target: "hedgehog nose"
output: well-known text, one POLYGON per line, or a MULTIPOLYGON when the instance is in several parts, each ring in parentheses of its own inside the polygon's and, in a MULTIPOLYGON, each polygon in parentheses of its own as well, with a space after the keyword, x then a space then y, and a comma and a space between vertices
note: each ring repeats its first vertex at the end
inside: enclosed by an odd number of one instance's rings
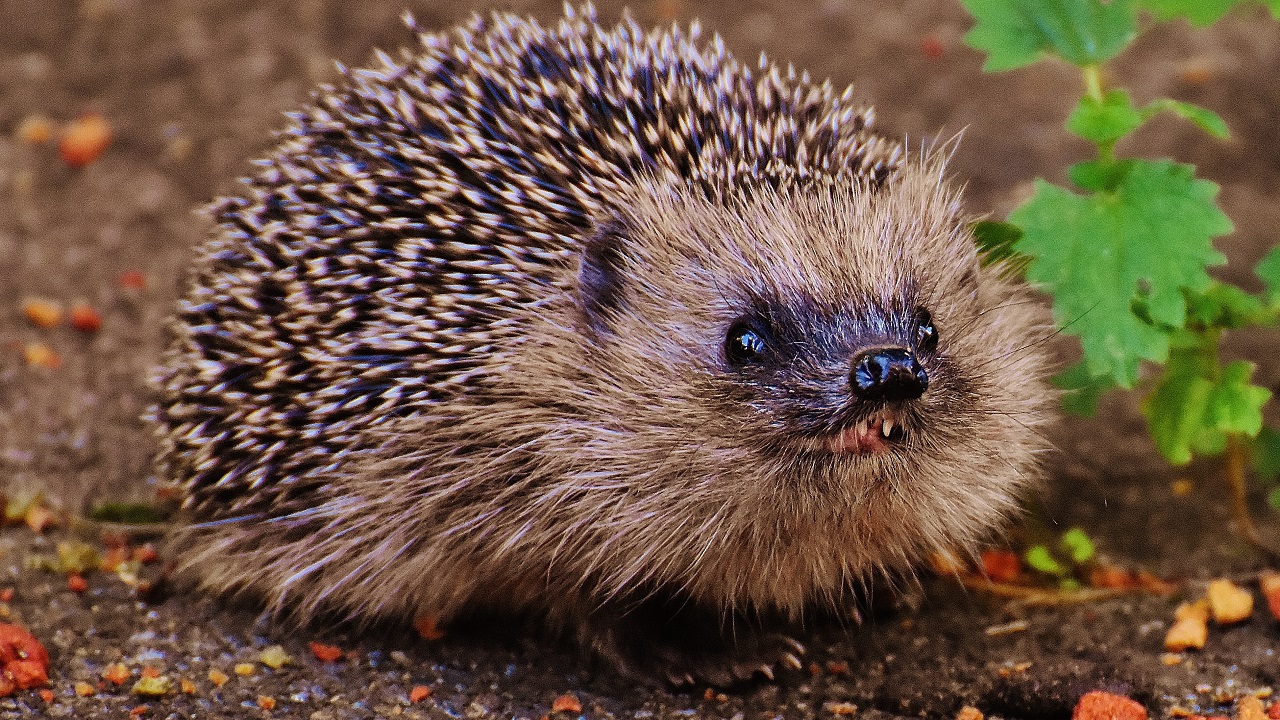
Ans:
POLYGON ((920 397, 928 387, 928 374, 908 349, 897 347, 866 350, 854 357, 851 375, 851 389, 857 398, 863 400, 906 400, 920 397))

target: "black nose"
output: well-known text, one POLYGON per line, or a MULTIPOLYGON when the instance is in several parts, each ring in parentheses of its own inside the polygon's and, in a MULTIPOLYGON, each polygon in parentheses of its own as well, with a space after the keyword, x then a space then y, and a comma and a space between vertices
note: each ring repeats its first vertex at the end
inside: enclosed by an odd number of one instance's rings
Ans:
POLYGON ((854 357, 851 375, 851 387, 854 394, 860 399, 906 400, 920 397, 928 387, 928 375, 909 350, 902 348, 880 348, 865 351, 854 357))

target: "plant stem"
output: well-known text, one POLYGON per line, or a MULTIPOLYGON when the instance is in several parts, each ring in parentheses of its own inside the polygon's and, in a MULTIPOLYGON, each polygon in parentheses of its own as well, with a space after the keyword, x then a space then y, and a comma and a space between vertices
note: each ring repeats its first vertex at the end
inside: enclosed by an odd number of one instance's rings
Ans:
POLYGON ((1233 513, 1238 531, 1245 539, 1273 562, 1280 561, 1280 551, 1272 547, 1262 539, 1252 520, 1247 504, 1245 469, 1247 462, 1247 446, 1238 433, 1228 433, 1225 454, 1225 477, 1231 497, 1233 513))
POLYGON ((1102 102, 1104 98, 1102 86, 1102 76, 1100 64, 1090 64, 1082 67, 1083 78, 1087 95, 1095 101, 1102 102))
MULTIPOLYGON (((1101 66, 1097 64, 1090 64, 1080 67, 1087 97, 1099 103, 1104 102, 1104 95, 1101 66)), ((1114 161, 1114 153, 1115 141, 1097 143, 1098 159, 1105 164, 1114 161)))

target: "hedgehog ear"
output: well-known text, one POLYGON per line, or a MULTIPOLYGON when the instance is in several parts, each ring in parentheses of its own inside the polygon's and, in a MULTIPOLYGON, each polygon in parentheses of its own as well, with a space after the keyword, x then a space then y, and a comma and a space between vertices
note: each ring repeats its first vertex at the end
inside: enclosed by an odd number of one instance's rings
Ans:
POLYGON ((595 331, 608 331, 609 317, 622 309, 626 259, 624 251, 626 245, 625 228, 616 222, 598 227, 585 243, 582 253, 579 274, 579 291, 585 322, 595 331))

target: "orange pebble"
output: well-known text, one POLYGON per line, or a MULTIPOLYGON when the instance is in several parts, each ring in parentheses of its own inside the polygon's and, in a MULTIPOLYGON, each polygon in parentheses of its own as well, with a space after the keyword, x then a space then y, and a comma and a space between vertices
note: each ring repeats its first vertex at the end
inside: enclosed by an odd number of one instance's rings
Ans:
POLYGON ((432 694, 432 690, 430 687, 422 685, 417 685, 410 690, 409 698, 411 703, 417 703, 428 698, 432 694))
POLYGON ((96 332, 101 328, 102 320, 101 314, 87 303, 79 302, 70 307, 69 316, 70 325, 77 330, 89 333, 96 332))
POLYGON ((1100 691, 1091 691, 1082 696, 1073 711, 1072 720, 1146 720, 1148 715, 1144 706, 1128 697, 1100 691))
POLYGON ((130 672, 127 667, 120 663, 115 663, 108 666, 102 673, 103 678, 117 686, 121 685, 130 678, 130 672))
POLYGON ((55 327, 62 322, 62 308, 55 302, 40 298, 28 298, 22 302, 22 312, 29 322, 38 327, 47 329, 55 327))
POLYGON ((46 344, 41 342, 32 342, 25 345, 23 350, 24 360, 29 366, 55 370, 61 367, 62 361, 59 355, 50 347, 46 344))
POLYGON ((143 564, 149 564, 155 562, 158 556, 157 550, 153 544, 148 543, 134 549, 132 553, 132 559, 143 564))
POLYGON ((1277 620, 1280 620, 1280 573, 1274 572, 1264 572, 1259 579, 1260 588, 1270 611, 1277 620))
POLYGON ((17 127, 15 134, 21 141, 31 144, 42 144, 48 141, 52 136, 54 127, 52 121, 43 116, 37 114, 26 117, 17 127))
POLYGON ((65 129, 60 142, 59 149, 60 157, 69 166, 77 168, 90 164, 100 156, 111 142, 112 132, 109 124, 100 114, 88 113, 70 123, 65 129))
POLYGON ((340 660, 343 655, 343 651, 337 646, 325 644, 313 641, 309 643, 309 648, 315 657, 323 662, 334 662, 340 660))
POLYGON ((552 712, 561 712, 580 713, 582 709, 581 703, 575 695, 567 693, 558 697, 553 701, 552 712))
POLYGON ((1242 588, 1227 579, 1219 579, 1209 582, 1207 593, 1209 604, 1214 620, 1220 624, 1229 624, 1239 622, 1249 618, 1252 613, 1253 603, 1253 596, 1249 591, 1242 588))
POLYGON ((88 588, 88 584, 84 577, 77 573, 73 573, 68 576, 67 588, 74 593, 84 593, 88 588))
POLYGON ((1235 720, 1267 720, 1266 712, 1260 699, 1254 695, 1250 694, 1246 694, 1238 698, 1236 702, 1235 715, 1235 720))
POLYGON ((988 549, 983 551, 981 557, 982 571, 987 578, 994 582, 1007 583, 1017 578, 1020 572, 1020 561, 1017 555, 1011 551, 1003 550, 988 549))

